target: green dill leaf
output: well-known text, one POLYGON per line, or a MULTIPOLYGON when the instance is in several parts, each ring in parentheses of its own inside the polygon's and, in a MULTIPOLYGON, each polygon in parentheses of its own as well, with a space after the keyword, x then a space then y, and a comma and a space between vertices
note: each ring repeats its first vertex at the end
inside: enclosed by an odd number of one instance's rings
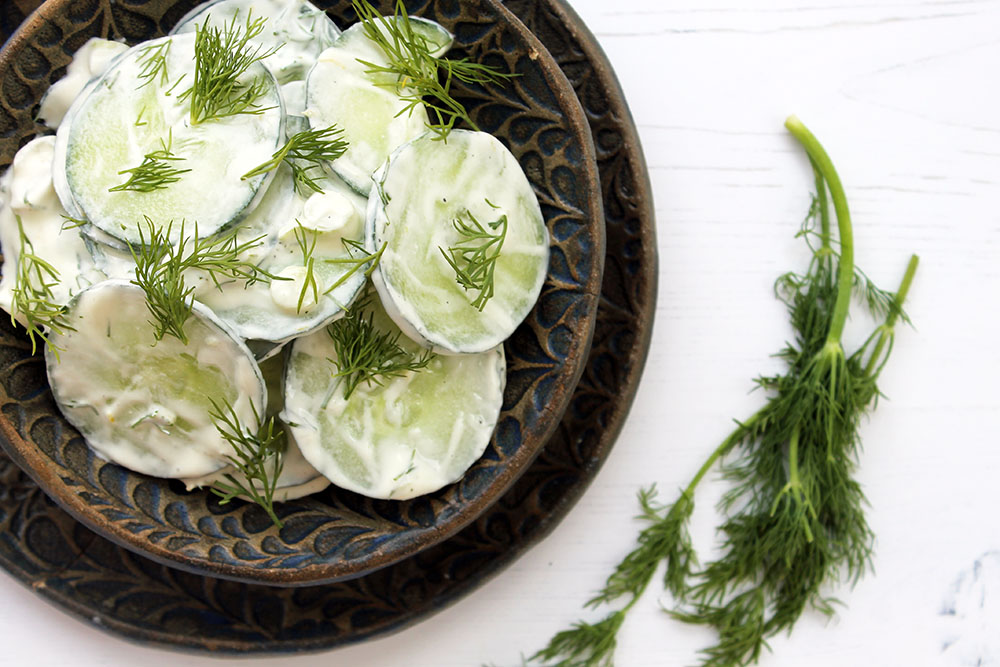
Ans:
POLYGON ((238 496, 257 504, 266 512, 276 527, 282 528, 283 524, 275 512, 274 499, 278 479, 283 468, 284 457, 287 447, 287 435, 283 427, 276 423, 273 415, 264 423, 252 403, 255 425, 250 429, 241 424, 239 418, 231 404, 225 400, 220 404, 214 398, 208 397, 214 407, 210 415, 218 432, 233 447, 233 454, 226 456, 237 474, 224 474, 224 480, 216 481, 210 489, 221 498, 220 504, 226 504, 238 496))
POLYGON ((241 177, 245 180, 270 172, 284 162, 288 164, 292 170, 296 189, 303 193, 307 191, 322 193, 322 189, 309 172, 318 167, 325 161, 332 161, 342 156, 349 146, 343 138, 343 130, 334 126, 321 129, 303 131, 292 136, 285 145, 273 154, 270 160, 254 168, 241 177))
POLYGON ((172 40, 167 40, 160 43, 147 46, 140 51, 136 61, 140 68, 138 78, 144 80, 137 89, 141 89, 159 80, 160 86, 168 84, 167 60, 172 44, 172 40))
POLYGON ((296 220, 297 224, 294 233, 297 242, 303 257, 303 265, 306 272, 298 299, 296 312, 300 313, 306 297, 311 289, 314 303, 318 303, 320 294, 314 268, 315 259, 313 255, 319 234, 316 230, 308 230, 296 220), (306 236, 311 232, 311 239, 306 236))
POLYGON ((161 148, 146 154, 142 162, 139 166, 120 171, 119 175, 129 174, 128 180, 124 183, 108 189, 110 192, 129 191, 146 193, 165 188, 169 185, 180 180, 181 175, 192 170, 189 169, 178 169, 172 164, 184 159, 175 155, 172 151, 172 132, 167 140, 160 140, 161 148))
POLYGON ((439 250, 456 274, 456 281, 466 290, 477 290, 479 293, 471 305, 481 311, 494 293, 494 278, 496 261, 499 257, 506 236, 508 224, 506 215, 502 215, 497 221, 487 223, 485 228, 470 212, 465 212, 470 222, 464 221, 461 216, 453 221, 453 226, 462 239, 446 250, 439 246, 439 250))
POLYGON ((400 332, 393 333, 380 331, 374 324, 368 294, 359 299, 345 315, 328 326, 327 331, 333 343, 337 358, 328 360, 336 367, 335 377, 343 378, 345 399, 350 397, 360 383, 381 385, 383 378, 399 377, 409 372, 415 372, 425 368, 437 355, 426 349, 417 354, 409 353, 399 345, 400 332))
POLYGON ((89 221, 83 218, 75 218, 68 215, 64 214, 60 216, 64 219, 60 229, 64 231, 72 229, 77 229, 87 225, 89 221))
POLYGON ((324 259, 327 264, 341 264, 350 266, 349 270, 339 277, 323 294, 328 294, 343 284, 363 267, 367 266, 363 274, 367 279, 377 266, 388 243, 383 243, 375 253, 368 253, 363 244, 357 241, 349 239, 342 239, 342 243, 349 256, 342 258, 324 259), (360 253, 357 257, 354 253, 360 253))
POLYGON ((33 245, 24 230, 22 219, 15 213, 19 236, 19 248, 14 285, 12 291, 11 323, 18 324, 17 315, 21 316, 32 347, 32 355, 36 352, 38 339, 48 344, 47 330, 60 334, 75 329, 65 320, 66 308, 54 302, 52 288, 59 284, 59 272, 53 265, 35 253, 33 245))
POLYGON ((187 344, 184 324, 192 313, 194 287, 186 285, 184 273, 189 270, 203 270, 219 288, 219 276, 245 281, 248 285, 260 280, 272 280, 278 278, 242 258, 249 250, 260 245, 262 237, 243 242, 238 241, 236 229, 215 238, 200 238, 196 224, 193 236, 185 235, 185 225, 181 224, 178 243, 172 244, 169 240, 172 235, 172 221, 164 229, 148 218, 138 226, 140 241, 137 245, 129 244, 129 249, 136 264, 135 277, 131 282, 143 289, 149 311, 153 317, 154 334, 157 341, 169 334, 187 344))
POLYGON ((454 60, 436 57, 431 54, 438 46, 414 30, 402 0, 397 0, 393 19, 385 18, 366 0, 352 0, 354 9, 363 25, 366 36, 383 50, 389 64, 382 65, 359 59, 360 63, 367 67, 367 74, 390 74, 391 81, 383 85, 394 90, 407 105, 401 113, 408 113, 421 104, 426 108, 430 119, 429 128, 444 139, 458 121, 464 121, 471 128, 478 129, 461 103, 452 96, 453 81, 479 85, 492 84, 499 85, 517 75, 498 71, 492 67, 464 59, 454 60))
POLYGON ((241 114, 256 115, 266 111, 257 102, 268 92, 269 86, 266 77, 256 76, 249 82, 243 81, 244 76, 252 66, 277 52, 279 46, 266 51, 260 46, 252 48, 252 40, 262 33, 267 19, 263 18, 254 19, 249 11, 244 25, 237 24, 238 17, 234 16, 231 22, 222 28, 205 23, 197 28, 195 40, 195 66, 194 79, 191 87, 179 95, 178 100, 190 102, 192 125, 241 114))

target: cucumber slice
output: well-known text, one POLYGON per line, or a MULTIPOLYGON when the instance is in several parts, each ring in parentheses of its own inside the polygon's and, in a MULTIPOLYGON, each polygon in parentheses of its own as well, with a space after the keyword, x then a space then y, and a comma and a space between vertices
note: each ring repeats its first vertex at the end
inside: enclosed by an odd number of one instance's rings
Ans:
MULTIPOLYGON (((254 166, 268 161, 283 139, 284 116, 279 92, 271 72, 256 62, 244 76, 265 82, 266 94, 259 101, 259 113, 238 115, 191 124, 190 102, 178 100, 193 79, 194 35, 186 34, 146 42, 123 54, 73 107, 58 132, 56 160, 65 160, 65 177, 71 199, 68 210, 79 208, 80 214, 105 233, 131 243, 140 243, 139 229, 146 217, 164 226, 171 221, 197 221, 200 236, 208 236, 237 221, 256 204, 265 187, 265 175, 242 181, 241 176, 254 166), (150 155, 168 146, 173 156, 168 167, 191 170, 174 176, 177 180, 152 191, 112 191, 127 182, 130 175, 118 173, 139 166, 150 155), (157 48, 167 49, 165 77, 141 78, 143 69, 157 48)), ((174 234, 179 234, 180 224, 174 224, 174 234)))
POLYGON ((184 329, 190 339, 187 345, 170 336, 156 342, 142 290, 122 281, 105 281, 79 293, 69 304, 68 320, 76 330, 51 335, 46 351, 46 365, 54 399, 67 419, 83 434, 91 448, 102 458, 155 477, 197 477, 222 469, 233 449, 219 434, 210 416, 211 400, 230 403, 243 424, 254 424, 254 410, 261 414, 267 402, 265 383, 251 353, 206 309, 197 304, 184 329))
MULTIPOLYGON (((369 74, 367 65, 362 64, 359 59, 378 64, 387 64, 385 55, 378 46, 361 33, 356 32, 322 53, 308 76, 306 86, 306 114, 312 128, 324 128, 334 125, 342 129, 349 147, 341 157, 331 163, 331 168, 353 188, 366 196, 372 189, 372 175, 398 146, 425 132, 428 121, 427 113, 421 104, 412 106, 395 93, 393 76, 385 74, 369 74)), ((352 33, 353 27, 343 34, 352 33)))
POLYGON ((219 288, 206 282, 194 297, 209 307, 242 338, 283 342, 320 328, 339 315, 365 284, 367 265, 363 265, 350 275, 352 265, 343 262, 352 257, 364 257, 363 253, 346 248, 342 240, 362 241, 365 200, 336 179, 322 178, 317 181, 325 192, 303 194, 295 191, 290 170, 283 165, 271 187, 282 190, 284 204, 271 210, 265 217, 274 241, 270 249, 257 263, 261 268, 282 279, 245 285, 242 281, 227 282, 219 288), (316 288, 307 286, 303 293, 303 284, 308 274, 300 245, 303 241, 309 246, 316 288))
POLYGON ((223 28, 234 20, 243 24, 248 16, 263 17, 267 20, 264 31, 249 43, 254 47, 260 47, 263 53, 280 46, 278 51, 263 61, 281 84, 304 79, 309 69, 321 52, 333 44, 341 33, 331 18, 307 0, 218 0, 201 4, 182 18, 170 34, 194 32, 198 26, 207 25, 223 28))
MULTIPOLYGON (((423 38, 431 56, 440 58, 450 49, 454 41, 454 35, 437 22, 422 17, 408 16, 410 28, 416 36, 423 38)), ((363 23, 356 23, 343 32, 337 40, 336 45, 342 48, 358 48, 358 44, 370 43, 365 33, 365 27, 363 23)), ((401 22, 403 18, 396 16, 386 16, 382 19, 387 22, 401 22)), ((377 24, 382 34, 388 34, 383 24, 379 22, 377 24)))
POLYGON ((445 143, 429 133, 400 148, 377 176, 377 185, 369 197, 367 232, 373 247, 387 246, 372 278, 389 315, 408 336, 439 351, 453 353, 479 352, 493 347, 509 337, 534 306, 546 276, 548 261, 548 234, 535 193, 513 155, 495 138, 483 132, 453 130, 445 143), (463 240, 455 225, 461 223, 471 225, 474 218, 488 233, 497 233, 488 226, 506 219, 506 233, 494 265, 493 294, 481 309, 475 303, 481 291, 463 288, 444 254, 463 240))
MULTIPOLYGON (((285 408, 281 416, 294 435, 305 458, 336 485, 375 498, 405 499, 431 492, 459 479, 484 451, 490 439, 501 408, 505 378, 505 360, 502 345, 476 355, 436 356, 425 369, 393 378, 379 378, 381 385, 360 383, 349 398, 345 398, 342 379, 335 377, 336 350, 326 329, 294 341, 288 363, 285 388, 285 408)), ((379 331, 399 334, 398 330, 376 302, 367 309, 379 331)), ((397 342, 409 352, 419 351, 420 347, 403 337, 397 342)))

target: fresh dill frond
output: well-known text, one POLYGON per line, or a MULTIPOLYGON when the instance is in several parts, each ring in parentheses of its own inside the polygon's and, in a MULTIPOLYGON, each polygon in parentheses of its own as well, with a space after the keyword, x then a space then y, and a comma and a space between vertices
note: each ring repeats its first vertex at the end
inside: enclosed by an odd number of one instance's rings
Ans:
POLYGON ((341 239, 349 257, 325 259, 324 263, 349 265, 350 269, 338 278, 324 293, 328 294, 343 284, 363 267, 368 265, 364 272, 364 277, 368 278, 377 266, 387 245, 385 241, 375 253, 369 253, 361 242, 350 239, 341 239), (356 257, 354 253, 361 253, 356 257))
POLYGON ((129 174, 128 180, 124 183, 108 189, 110 192, 129 191, 146 193, 165 188, 169 185, 180 180, 181 175, 192 170, 189 169, 178 169, 173 164, 184 159, 175 155, 172 151, 172 131, 166 141, 160 140, 160 149, 147 153, 139 166, 120 171, 119 175, 129 174))
POLYGON ((284 162, 291 168, 296 189, 303 193, 309 190, 319 193, 323 192, 317 181, 309 174, 312 170, 319 167, 323 161, 332 161, 342 156, 348 147, 348 142, 343 139, 343 130, 334 126, 321 129, 302 131, 292 136, 285 145, 273 154, 271 159, 243 175, 241 180, 246 180, 269 172, 277 168, 284 162))
POLYGON ((66 308, 54 302, 52 288, 59 284, 59 271, 50 263, 35 253, 33 245, 24 230, 21 217, 15 213, 19 236, 19 246, 16 277, 12 291, 11 323, 16 325, 18 321, 15 315, 19 314, 22 318, 32 346, 32 355, 36 352, 38 339, 48 344, 48 330, 61 334, 75 329, 65 320, 66 308))
POLYGON ((160 43, 147 46, 140 51, 136 61, 140 68, 140 72, 136 76, 144 82, 138 86, 139 90, 159 80, 159 86, 168 84, 167 60, 172 44, 172 40, 167 40, 160 43))
POLYGON ((194 287, 186 285, 184 273, 189 270, 202 270, 219 287, 219 277, 243 280, 249 285, 259 280, 271 280, 277 278, 254 264, 241 259, 249 250, 260 245, 262 236, 242 243, 237 239, 237 228, 216 238, 200 238, 196 224, 193 236, 186 236, 184 223, 180 228, 179 239, 174 245, 171 241, 173 222, 169 223, 164 229, 148 218, 138 228, 140 239, 138 245, 128 244, 136 265, 135 277, 131 282, 144 290, 148 309, 153 317, 154 334, 157 341, 171 334, 186 344, 188 339, 183 327, 192 312, 194 287))
POLYGON ((287 449, 287 433, 281 425, 276 423, 273 416, 264 422, 251 402, 255 424, 255 428, 247 428, 241 423, 233 407, 225 398, 220 405, 214 398, 208 397, 214 407, 210 415, 216 428, 222 437, 232 446, 234 453, 226 457, 236 470, 236 474, 224 474, 224 480, 217 480, 210 489, 221 498, 220 504, 225 504, 238 497, 254 502, 263 509, 279 529, 284 526, 274 510, 274 496, 283 466, 284 455, 287 449))
POLYGON ((195 40, 195 65, 194 78, 192 86, 178 96, 179 101, 190 101, 192 125, 241 114, 256 115, 265 111, 257 102, 267 94, 269 86, 266 78, 258 76, 247 82, 242 80, 251 66, 273 55, 280 46, 264 51, 262 46, 252 47, 251 41, 263 32, 267 20, 263 17, 255 19, 249 11, 244 25, 237 24, 238 16, 234 16, 231 22, 223 27, 213 26, 206 22, 197 28, 195 40))
POLYGON ((446 250, 439 246, 439 250, 455 272, 457 282, 466 290, 478 290, 479 293, 471 305, 481 311, 494 293, 494 278, 496 262, 500 255, 508 228, 507 216, 503 215, 496 221, 487 223, 485 227, 476 219, 470 211, 466 211, 469 222, 464 221, 460 216, 453 221, 453 227, 462 238, 457 243, 446 250))
POLYGON ((664 585, 678 604, 670 613, 678 620, 715 629, 718 642, 702 651, 702 665, 717 667, 745 666, 757 661, 772 636, 790 630, 807 607, 829 615, 836 605, 825 589, 836 581, 855 582, 871 568, 874 535, 864 516, 866 499, 854 476, 860 450, 860 424, 880 396, 876 382, 892 348, 895 323, 905 319, 902 308, 919 261, 913 255, 895 294, 875 288, 853 265, 853 230, 843 188, 829 157, 812 134, 793 116, 785 125, 802 144, 813 163, 817 194, 802 232, 812 254, 807 272, 782 274, 774 291, 785 304, 796 336, 776 355, 788 365, 784 374, 758 378, 755 383, 770 394, 764 407, 742 423, 713 451, 672 505, 655 506, 651 489, 639 495, 646 527, 640 534, 636 548, 619 564, 590 606, 626 599, 624 605, 597 624, 581 623, 558 634, 532 659, 563 667, 613 664, 613 651, 621 619, 645 591, 660 563, 666 562, 664 585), (694 506, 694 491, 719 462, 730 486, 720 501, 722 543, 718 557, 699 568, 687 528, 694 506), (871 315, 885 320, 856 352, 847 355, 841 343, 847 312, 860 281, 863 304, 871 315), (839 240, 833 241, 827 188, 836 210, 839 240))
POLYGON ((319 234, 316 230, 308 230, 296 220, 297 225, 294 231, 295 237, 303 257, 303 266, 306 272, 298 299, 296 312, 300 313, 306 297, 311 289, 313 295, 313 301, 318 304, 319 298, 319 288, 315 273, 315 259, 313 255, 319 234))
POLYGON ((471 128, 478 129, 463 105, 452 96, 453 81, 479 85, 492 84, 501 85, 516 74, 501 72, 492 67, 463 58, 455 60, 436 57, 432 53, 439 46, 414 30, 402 0, 396 1, 394 18, 383 17, 367 0, 352 0, 354 9, 363 25, 366 36, 383 50, 389 63, 384 65, 358 59, 366 67, 369 74, 388 74, 392 80, 384 85, 394 90, 407 105, 401 113, 409 113, 423 103, 429 115, 429 128, 441 138, 445 138, 458 121, 464 121, 471 128))
POLYGON ((354 304, 345 316, 329 325, 327 331, 333 343, 337 359, 328 359, 336 368, 335 377, 343 378, 345 399, 350 397, 360 383, 382 385, 382 378, 396 377, 425 368, 437 356, 427 349, 415 354, 408 352, 399 345, 401 332, 394 333, 381 331, 374 325, 368 294, 354 304))
POLYGON ((72 229, 78 229, 88 224, 89 221, 83 218, 75 218, 64 213, 61 217, 62 217, 64 221, 61 226, 61 230, 64 231, 72 229))

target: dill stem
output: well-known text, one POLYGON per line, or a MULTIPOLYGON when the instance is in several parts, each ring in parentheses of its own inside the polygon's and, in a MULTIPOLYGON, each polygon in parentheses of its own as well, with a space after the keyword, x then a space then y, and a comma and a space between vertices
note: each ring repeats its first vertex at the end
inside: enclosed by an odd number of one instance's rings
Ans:
POLYGON ((747 432, 756 422, 760 418, 763 408, 745 421, 738 423, 738 427, 721 443, 703 463, 686 488, 682 491, 682 495, 691 500, 696 488, 705 475, 714 467, 715 463, 744 438, 747 432))
MULTIPOLYGON (((919 263, 919 257, 915 254, 910 257, 904 276, 894 297, 893 302, 883 326, 884 330, 891 331, 902 312, 902 307, 910 287, 919 263)), ((880 335, 873 351, 865 368, 865 375, 869 377, 873 373, 890 335, 880 335)))
POLYGON ((786 128, 800 143, 806 151, 815 168, 821 173, 829 189, 837 218, 840 246, 840 255, 837 292, 837 296, 826 341, 827 346, 839 346, 848 314, 854 278, 854 249, 852 225, 845 192, 838 174, 829 156, 818 140, 795 115, 788 117, 785 122, 786 128))
POLYGON ((827 193, 826 184, 822 174, 814 162, 810 160, 814 172, 816 193, 820 214, 820 224, 821 252, 828 252, 832 251, 831 242, 830 216, 829 209, 829 201, 827 197, 827 193))

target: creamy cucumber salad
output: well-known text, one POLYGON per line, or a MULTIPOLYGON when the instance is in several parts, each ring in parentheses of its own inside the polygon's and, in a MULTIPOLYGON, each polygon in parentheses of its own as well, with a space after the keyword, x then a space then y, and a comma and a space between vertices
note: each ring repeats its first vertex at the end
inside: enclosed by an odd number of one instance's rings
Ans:
POLYGON ((481 456, 491 437, 501 408, 506 373, 503 344, 536 302, 548 265, 548 234, 532 188, 511 153, 493 137, 478 130, 444 83, 456 78, 499 85, 510 75, 445 55, 453 37, 439 24, 407 15, 399 2, 394 16, 379 16, 365 0, 354 1, 360 21, 343 31, 307 0, 219 0, 198 6, 169 35, 134 46, 99 39, 89 41, 41 102, 39 117, 55 133, 37 137, 20 150, 0 182, 0 240, 4 257, 0 304, 44 351, 55 402, 99 457, 148 475, 183 479, 190 488, 208 486, 227 501, 235 496, 258 502, 280 524, 272 503, 319 491, 329 483, 376 498, 404 499, 430 492, 456 480, 481 456))

